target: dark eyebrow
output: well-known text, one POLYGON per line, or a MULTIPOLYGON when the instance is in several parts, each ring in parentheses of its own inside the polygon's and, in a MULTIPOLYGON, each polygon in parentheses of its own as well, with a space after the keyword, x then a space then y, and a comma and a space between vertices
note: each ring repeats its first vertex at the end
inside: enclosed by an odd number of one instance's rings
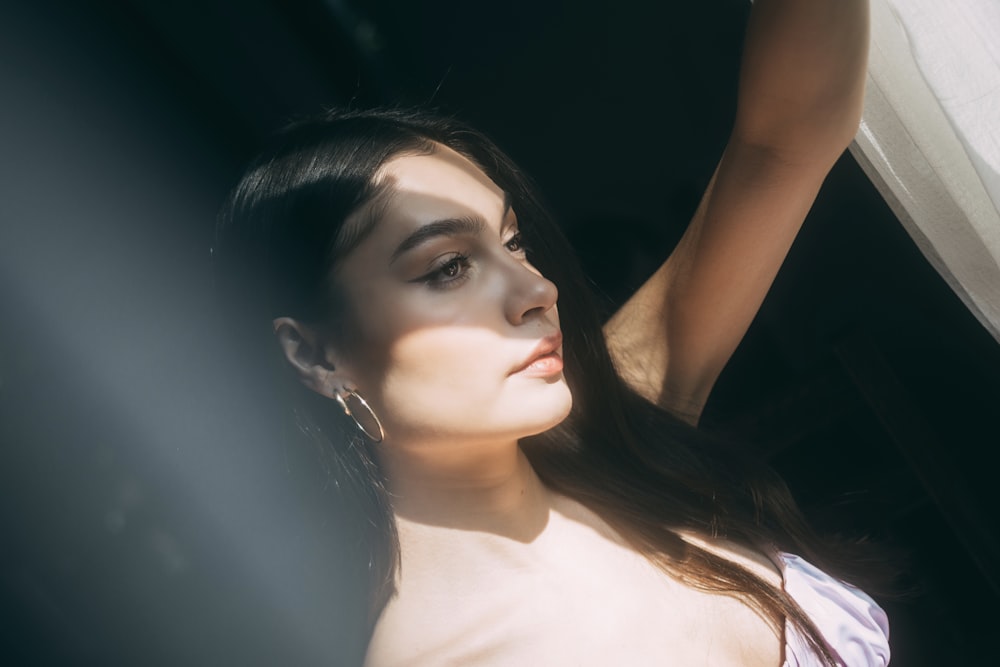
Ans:
MULTIPOLYGON (((423 226, 416 230, 403 240, 393 253, 390 259, 390 264, 394 263, 402 254, 438 236, 479 235, 487 225, 481 218, 475 216, 463 217, 438 220, 423 226)), ((500 220, 505 220, 513 207, 509 192, 503 191, 503 211, 500 220)))
POLYGON ((405 238, 394 251, 390 259, 390 265, 394 262, 404 253, 438 236, 479 235, 487 225, 480 217, 461 217, 457 218, 438 220, 422 226, 405 238))

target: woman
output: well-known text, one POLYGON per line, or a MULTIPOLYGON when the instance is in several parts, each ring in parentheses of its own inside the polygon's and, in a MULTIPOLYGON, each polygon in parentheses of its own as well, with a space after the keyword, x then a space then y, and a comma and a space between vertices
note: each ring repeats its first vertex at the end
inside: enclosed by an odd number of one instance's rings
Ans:
POLYGON ((732 665, 887 664, 885 615, 865 594, 828 576, 809 562, 850 573, 851 550, 822 543, 809 531, 780 481, 747 453, 711 439, 693 428, 714 382, 750 323, 826 173, 857 130, 863 89, 868 7, 856 0, 757 0, 749 24, 736 123, 727 149, 687 232, 667 262, 602 329, 565 242, 514 165, 487 138, 455 122, 416 112, 378 111, 331 114, 294 124, 250 167, 221 215, 217 253, 222 283, 243 296, 238 320, 268 340, 289 380, 286 397, 300 434, 320 449, 337 495, 331 502, 367 598, 367 621, 359 631, 366 665, 651 664, 732 665))

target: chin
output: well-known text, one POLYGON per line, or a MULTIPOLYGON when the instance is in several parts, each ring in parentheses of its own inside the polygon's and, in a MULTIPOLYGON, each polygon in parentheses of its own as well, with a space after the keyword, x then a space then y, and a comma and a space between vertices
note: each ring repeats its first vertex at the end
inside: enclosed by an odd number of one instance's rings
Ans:
POLYGON ((571 411, 573 403, 572 394, 564 379, 560 378, 548 384, 542 396, 532 396, 530 407, 526 409, 524 414, 529 418, 530 425, 522 437, 536 435, 555 427, 567 418, 571 411))

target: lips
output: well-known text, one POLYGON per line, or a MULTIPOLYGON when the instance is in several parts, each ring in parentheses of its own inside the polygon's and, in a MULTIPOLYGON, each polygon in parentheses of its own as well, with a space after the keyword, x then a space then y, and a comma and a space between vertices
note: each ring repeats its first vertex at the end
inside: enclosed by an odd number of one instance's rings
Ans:
POLYGON ((563 363, 560 353, 563 338, 561 332, 556 332, 541 339, 530 355, 525 361, 513 370, 511 374, 535 375, 540 376, 549 376, 562 371, 563 363))

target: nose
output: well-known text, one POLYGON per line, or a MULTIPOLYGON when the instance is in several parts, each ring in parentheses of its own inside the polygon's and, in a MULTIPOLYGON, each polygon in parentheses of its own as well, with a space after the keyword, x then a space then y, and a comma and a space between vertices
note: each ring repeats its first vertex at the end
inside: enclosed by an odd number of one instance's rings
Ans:
POLYGON ((508 319, 512 324, 519 325, 530 319, 541 316, 557 304, 558 296, 558 290, 555 284, 543 276, 533 267, 527 264, 521 264, 513 277, 514 284, 509 293, 506 306, 508 319))

